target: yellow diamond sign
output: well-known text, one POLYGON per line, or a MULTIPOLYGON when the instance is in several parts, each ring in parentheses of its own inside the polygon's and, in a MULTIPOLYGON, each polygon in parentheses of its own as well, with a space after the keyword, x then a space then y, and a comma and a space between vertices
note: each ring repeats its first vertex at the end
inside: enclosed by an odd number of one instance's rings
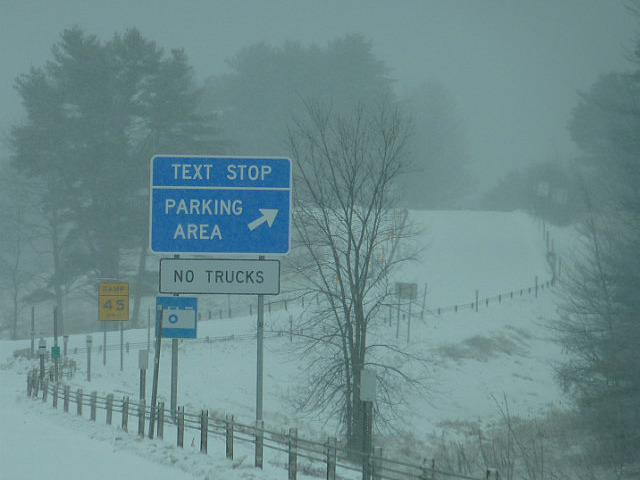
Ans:
POLYGON ((129 321, 129 284, 125 282, 104 282, 99 284, 98 300, 99 304, 99 321, 129 321))

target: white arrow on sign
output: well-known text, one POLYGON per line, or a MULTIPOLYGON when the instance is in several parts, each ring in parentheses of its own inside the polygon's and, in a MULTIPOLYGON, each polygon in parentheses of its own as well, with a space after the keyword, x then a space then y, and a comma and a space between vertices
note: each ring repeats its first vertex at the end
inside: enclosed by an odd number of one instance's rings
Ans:
POLYGON ((252 231, 259 226, 266 222, 270 228, 273 223, 278 212, 278 209, 259 209, 262 216, 253 221, 248 224, 248 228, 252 231))

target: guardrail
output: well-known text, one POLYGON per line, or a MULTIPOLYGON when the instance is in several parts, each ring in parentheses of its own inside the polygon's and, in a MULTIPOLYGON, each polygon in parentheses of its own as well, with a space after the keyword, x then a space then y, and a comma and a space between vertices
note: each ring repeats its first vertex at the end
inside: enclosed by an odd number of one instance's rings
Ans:
MULTIPOLYGON (((184 448, 185 429, 199 431, 201 452, 208 453, 210 436, 218 436, 224 443, 226 457, 231 461, 234 457, 234 447, 238 441, 254 447, 254 467, 263 468, 265 448, 271 451, 280 458, 274 458, 272 463, 279 465, 286 463, 289 480, 296 480, 298 472, 330 480, 357 478, 361 472, 362 480, 426 480, 447 479, 480 480, 480 476, 469 476, 441 470, 437 468, 434 461, 418 464, 384 457, 380 447, 371 452, 354 451, 339 445, 335 437, 330 437, 323 443, 299 437, 297 429, 293 428, 283 431, 277 431, 265 428, 262 420, 251 426, 235 421, 233 416, 220 417, 203 410, 198 413, 187 413, 183 407, 178 407, 176 412, 165 409, 164 402, 159 402, 154 413, 154 420, 147 432, 150 439, 155 435, 160 439, 164 439, 167 424, 175 428, 176 447, 184 448)), ((145 399, 131 400, 127 395, 117 399, 112 393, 102 397, 95 391, 86 394, 81 388, 72 393, 70 385, 49 382, 46 376, 40 376, 37 369, 29 373, 27 379, 27 395, 33 398, 41 397, 44 404, 50 397, 53 408, 59 408, 61 402, 64 412, 75 411, 78 416, 83 416, 88 409, 90 421, 97 421, 97 410, 105 410, 105 422, 110 425, 115 422, 114 413, 120 415, 120 428, 129 433, 130 417, 138 421, 134 428, 140 437, 145 437, 145 427, 151 420, 151 407, 146 404, 145 399)), ((497 471, 490 469, 485 478, 497 478, 497 471)))

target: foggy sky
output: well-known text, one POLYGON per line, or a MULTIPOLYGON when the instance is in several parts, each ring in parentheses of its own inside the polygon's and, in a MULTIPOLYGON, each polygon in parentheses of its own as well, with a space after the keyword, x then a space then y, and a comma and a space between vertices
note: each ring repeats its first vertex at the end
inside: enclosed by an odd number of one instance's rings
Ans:
MULTIPOLYGON (((144 36, 165 48, 184 48, 199 79, 229 70, 224 62, 241 48, 263 40, 277 46, 290 39, 324 46, 333 39, 351 33, 360 33, 373 42, 374 54, 391 68, 400 94, 429 79, 441 82, 452 92, 467 128, 470 149, 479 178, 486 178, 532 162, 553 158, 568 159, 577 154, 565 128, 577 99, 577 90, 587 90, 602 73, 627 70, 632 67, 628 60, 638 25, 621 0, 316 0, 161 0, 0 0, 0 128, 3 134, 23 116, 19 98, 13 86, 15 78, 33 66, 40 67, 51 58, 50 50, 64 29, 76 25, 104 40, 130 27, 138 27, 144 36)), ((8 151, 3 144, 0 153, 5 158, 8 151)))

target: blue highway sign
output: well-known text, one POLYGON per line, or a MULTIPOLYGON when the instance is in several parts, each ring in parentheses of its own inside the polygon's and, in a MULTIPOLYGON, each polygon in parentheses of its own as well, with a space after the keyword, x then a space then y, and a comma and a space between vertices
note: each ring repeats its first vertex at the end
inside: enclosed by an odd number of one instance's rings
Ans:
POLYGON ((197 298, 193 297, 156 297, 156 338, 157 333, 159 314, 159 307, 162 306, 163 313, 162 332, 162 338, 197 338, 197 298))
POLYGON ((150 247, 153 252, 164 253, 231 253, 254 254, 287 254, 290 247, 291 199, 291 161, 287 158, 178 156, 156 156, 151 159, 150 247))

